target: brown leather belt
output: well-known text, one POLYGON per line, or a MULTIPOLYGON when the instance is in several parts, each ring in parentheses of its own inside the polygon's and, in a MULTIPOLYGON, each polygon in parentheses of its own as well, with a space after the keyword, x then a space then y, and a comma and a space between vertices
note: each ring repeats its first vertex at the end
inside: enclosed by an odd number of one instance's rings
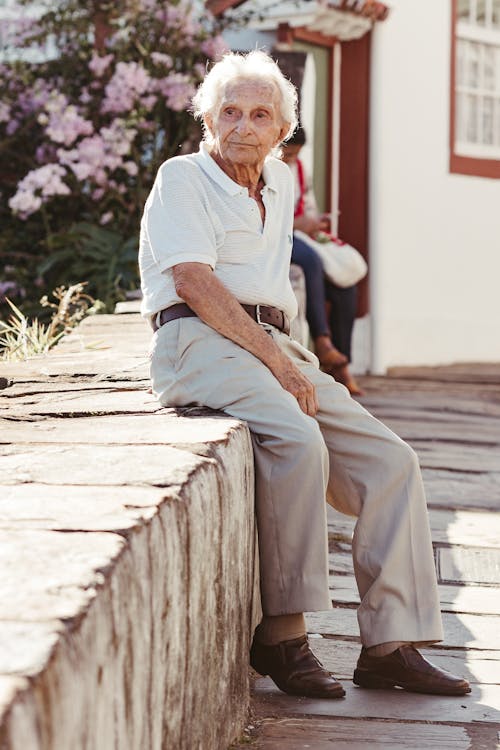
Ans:
MULTIPOLYGON (((267 324, 277 328, 287 334, 290 332, 290 326, 288 318, 284 312, 275 307, 264 305, 252 305, 242 304, 243 309, 259 324, 267 324)), ((162 310, 158 313, 152 316, 151 321, 154 332, 166 323, 179 318, 192 317, 197 317, 197 314, 185 303, 178 303, 162 310)))

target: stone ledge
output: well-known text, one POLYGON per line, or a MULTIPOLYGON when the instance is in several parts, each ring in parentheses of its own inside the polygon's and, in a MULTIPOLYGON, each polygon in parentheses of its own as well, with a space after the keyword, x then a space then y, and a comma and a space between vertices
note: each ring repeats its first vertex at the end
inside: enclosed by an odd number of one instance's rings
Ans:
POLYGON ((0 365, 0 376, 12 384, 0 392, 2 427, 0 451, 0 746, 4 750, 108 750, 114 746, 124 750, 222 750, 242 732, 248 707, 248 648, 253 626, 259 615, 253 499, 253 458, 248 428, 238 421, 198 410, 152 410, 144 365, 148 331, 135 315, 90 318, 51 355, 20 365, 0 365), (106 355, 84 348, 99 335, 106 355), (132 368, 129 379, 120 367, 135 361, 140 370, 132 368), (69 406, 58 413, 57 398, 69 406), (77 368, 71 371, 71 360, 76 356, 77 368))

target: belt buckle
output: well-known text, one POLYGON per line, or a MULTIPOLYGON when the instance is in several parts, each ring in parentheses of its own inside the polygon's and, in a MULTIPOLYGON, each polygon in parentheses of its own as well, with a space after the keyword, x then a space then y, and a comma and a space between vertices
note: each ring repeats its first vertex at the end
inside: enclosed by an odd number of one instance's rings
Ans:
POLYGON ((263 322, 261 318, 261 313, 260 309, 261 305, 260 304, 256 304, 255 307, 256 321, 259 325, 263 325, 263 322))

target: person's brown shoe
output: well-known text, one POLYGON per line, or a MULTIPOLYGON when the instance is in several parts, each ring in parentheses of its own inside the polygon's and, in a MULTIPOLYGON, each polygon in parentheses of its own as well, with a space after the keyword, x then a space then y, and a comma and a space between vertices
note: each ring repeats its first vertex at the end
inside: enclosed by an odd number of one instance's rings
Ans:
POLYGON ((319 358, 321 369, 325 372, 333 374, 340 368, 344 366, 348 363, 348 358, 335 348, 333 348, 326 352, 319 358))
POLYGON ((386 689, 398 686, 407 691, 430 694, 462 696, 472 691, 470 685, 465 679, 455 676, 448 672, 440 669, 428 661, 411 645, 405 644, 389 655, 382 657, 375 657, 369 656, 363 647, 353 677, 353 682, 360 687, 374 689, 386 689))
POLYGON ((299 638, 285 641, 273 646, 261 644, 254 638, 250 654, 250 663, 253 669, 263 676, 270 676, 280 690, 288 694, 308 697, 334 699, 344 697, 345 691, 342 686, 321 664, 311 651, 306 634, 299 638))
POLYGON ((365 391, 361 388, 355 379, 350 372, 348 366, 346 365, 331 373, 336 381, 341 383, 346 386, 351 396, 361 396, 365 395, 365 391))

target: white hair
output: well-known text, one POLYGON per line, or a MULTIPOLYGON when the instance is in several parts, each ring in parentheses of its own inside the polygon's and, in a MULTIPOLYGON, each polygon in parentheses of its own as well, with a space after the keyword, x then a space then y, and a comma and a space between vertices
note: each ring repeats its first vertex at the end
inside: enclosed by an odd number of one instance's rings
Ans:
MULTIPOLYGON (((283 140, 289 138, 296 128, 298 120, 297 113, 297 104, 298 98, 295 86, 284 76, 276 62, 266 52, 255 50, 244 55, 231 52, 225 54, 221 60, 214 65, 204 78, 192 100, 194 118, 203 120, 207 114, 214 115, 217 111, 226 85, 241 79, 254 80, 269 83, 277 87, 280 97, 280 109, 284 123, 288 125, 288 130, 283 140)), ((203 139, 211 146, 215 139, 203 122, 203 139)), ((273 150, 274 155, 279 155, 279 148, 273 150)))

